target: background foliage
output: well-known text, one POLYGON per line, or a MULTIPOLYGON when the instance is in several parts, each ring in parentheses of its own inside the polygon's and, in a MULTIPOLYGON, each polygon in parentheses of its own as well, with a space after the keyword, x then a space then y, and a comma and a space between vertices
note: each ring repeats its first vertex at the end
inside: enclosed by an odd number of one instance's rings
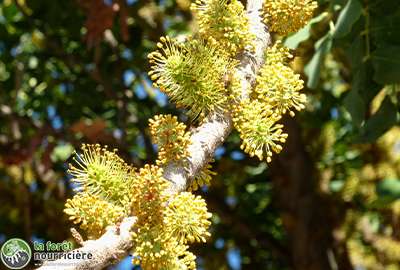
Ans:
MULTIPOLYGON (((197 249, 199 268, 211 269, 399 269, 400 252, 400 164, 398 98, 400 86, 400 7, 397 0, 320 0, 318 9, 311 23, 285 40, 287 46, 296 50, 293 65, 307 83, 308 108, 294 117, 284 119, 289 137, 281 154, 275 156, 271 165, 249 158, 239 150, 239 137, 235 132, 216 153, 213 168, 218 173, 210 187, 198 191, 206 198, 209 208, 213 213, 212 240, 197 249)), ((149 138, 148 119, 158 113, 172 113, 187 121, 183 114, 168 103, 166 97, 152 86, 146 74, 149 69, 146 55, 154 49, 159 36, 167 34, 175 37, 186 33, 195 27, 191 22, 190 1, 90 0, 61 1, 39 0, 4 0, 0 7, 0 241, 13 237, 38 240, 62 241, 70 237, 69 229, 71 225, 62 211, 66 198, 72 197, 71 184, 65 170, 73 152, 83 143, 100 143, 119 149, 119 153, 126 161, 138 166, 155 160, 155 150, 149 138)), ((129 270, 129 262, 118 267, 129 270)))

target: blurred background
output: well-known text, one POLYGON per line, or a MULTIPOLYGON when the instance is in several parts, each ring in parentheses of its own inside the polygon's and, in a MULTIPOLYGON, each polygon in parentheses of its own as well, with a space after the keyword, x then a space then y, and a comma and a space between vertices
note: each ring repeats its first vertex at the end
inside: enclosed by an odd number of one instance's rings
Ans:
MULTIPOLYGON (((306 110, 283 120, 289 138, 281 154, 275 156, 271 165, 248 157, 240 149, 239 135, 234 132, 216 152, 212 169, 218 173, 210 186, 197 192, 207 199, 209 208, 213 213, 212 237, 206 245, 193 246, 192 251, 198 256, 198 269, 270 269, 329 270, 354 269, 361 270, 400 269, 400 133, 399 122, 400 64, 400 6, 397 0, 319 0, 319 7, 309 25, 284 41, 295 52, 293 67, 305 81, 308 101, 306 110)), ((119 150, 119 154, 128 162, 138 166, 154 161, 156 153, 149 137, 148 119, 158 113, 171 113, 187 121, 182 111, 177 110, 158 89, 153 88, 147 74, 149 67, 146 58, 162 35, 178 36, 190 33, 196 29, 189 9, 191 0, 73 0, 65 1, 43 0, 2 0, 0 4, 0 244, 12 236, 28 240, 60 242, 71 237, 69 230, 72 225, 63 212, 64 201, 73 195, 66 170, 72 154, 83 143, 99 143, 119 150)), ((128 257, 113 269, 134 269, 128 257)))

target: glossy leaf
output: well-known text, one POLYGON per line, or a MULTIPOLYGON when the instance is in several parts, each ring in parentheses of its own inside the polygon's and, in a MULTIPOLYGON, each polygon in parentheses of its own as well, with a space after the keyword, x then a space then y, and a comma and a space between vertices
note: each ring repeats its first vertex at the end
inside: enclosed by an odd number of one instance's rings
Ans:
POLYGON ((360 17, 362 13, 362 6, 359 1, 360 0, 349 0, 343 10, 342 10, 336 23, 334 32, 333 37, 336 38, 341 38, 348 34, 350 32, 353 25, 360 17))
POLYGON ((393 84, 400 83, 400 46, 391 46, 389 45, 381 48, 379 48, 375 51, 372 56, 372 63, 375 70, 374 78, 378 83, 387 84, 393 84))
POLYGON ((307 86, 310 88, 315 88, 317 85, 319 81, 320 77, 321 65, 323 62, 327 53, 329 52, 332 46, 332 36, 330 32, 329 32, 317 42, 315 46, 315 53, 311 60, 305 67, 305 74, 307 75, 308 79, 307 86))
POLYGON ((382 103, 380 107, 376 113, 370 117, 361 130, 361 134, 357 141, 361 143, 373 142, 377 139, 392 127, 397 121, 397 108, 390 99, 389 97, 386 97, 382 103))
POLYGON ((299 45, 301 43, 309 38, 311 34, 311 30, 313 25, 321 21, 329 15, 325 12, 314 18, 304 27, 298 31, 298 32, 291 35, 285 39, 284 45, 289 48, 292 49, 296 49, 299 45))

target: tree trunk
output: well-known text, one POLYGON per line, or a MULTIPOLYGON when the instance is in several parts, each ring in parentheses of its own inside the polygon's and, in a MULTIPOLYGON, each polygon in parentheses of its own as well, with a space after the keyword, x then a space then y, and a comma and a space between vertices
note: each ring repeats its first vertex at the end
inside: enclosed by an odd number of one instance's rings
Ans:
POLYGON ((342 222, 344 214, 339 205, 329 196, 320 192, 318 173, 309 155, 306 150, 307 142, 302 141, 300 126, 291 118, 285 121, 286 130, 289 135, 288 139, 281 154, 276 155, 270 169, 272 179, 274 186, 275 201, 282 214, 282 220, 288 236, 288 243, 291 254, 291 259, 296 270, 342 270, 353 269, 347 255, 344 243, 339 242, 334 239, 333 234, 334 229, 342 222))

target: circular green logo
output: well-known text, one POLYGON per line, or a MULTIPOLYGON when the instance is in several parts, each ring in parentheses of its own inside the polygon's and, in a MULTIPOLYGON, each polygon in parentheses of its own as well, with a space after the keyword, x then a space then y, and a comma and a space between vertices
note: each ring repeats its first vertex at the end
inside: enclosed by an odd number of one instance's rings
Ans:
POLYGON ((26 266, 30 262, 31 256, 31 250, 27 242, 21 239, 17 238, 12 238, 5 242, 2 247, 0 254, 1 260, 5 266, 11 269, 21 269, 26 266))

